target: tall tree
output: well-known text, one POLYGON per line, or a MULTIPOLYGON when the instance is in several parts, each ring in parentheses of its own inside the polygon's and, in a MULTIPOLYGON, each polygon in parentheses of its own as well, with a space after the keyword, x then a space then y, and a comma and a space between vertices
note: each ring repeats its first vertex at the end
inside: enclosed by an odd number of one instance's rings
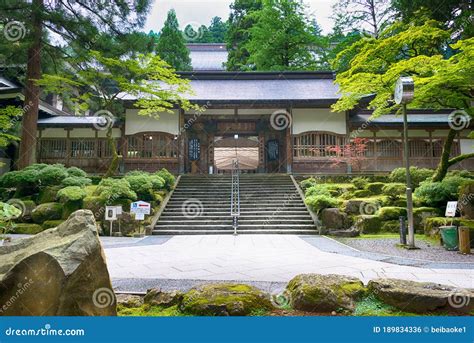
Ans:
MULTIPOLYGON (((385 31, 379 38, 363 38, 339 54, 336 59, 334 68, 339 69, 337 64, 342 61, 348 65, 348 69, 338 74, 336 80, 340 87, 342 98, 332 107, 336 111, 343 111, 352 109, 358 105, 360 100, 370 94, 375 94, 368 107, 374 109, 373 117, 400 110, 400 106, 392 101, 394 84, 399 77, 405 75, 413 76, 415 83, 415 98, 409 107, 418 108, 451 108, 466 111, 466 122, 473 114, 471 104, 474 91, 474 38, 456 42, 451 48, 458 53, 447 59, 443 54, 451 38, 451 32, 445 30, 438 22, 431 20, 421 25, 397 23, 385 31)), ((443 146, 443 155, 434 178, 435 181, 443 180, 449 166, 473 156, 474 154, 463 154, 451 159, 449 157, 452 144, 457 132, 457 126, 453 123, 443 146)))
POLYGON ((226 37, 225 39, 227 44, 228 58, 226 65, 227 70, 234 71, 245 70, 248 66, 249 52, 245 46, 249 40, 250 34, 250 28, 254 25, 256 18, 250 14, 261 9, 262 7, 262 0, 235 0, 230 6, 231 11, 229 19, 229 25, 226 37))
POLYGON ((211 40, 210 43, 223 43, 225 40, 225 36, 227 31, 227 27, 226 23, 222 22, 222 19, 217 16, 212 18, 210 26, 209 25, 208 29, 211 36, 211 40))
POLYGON ((391 7, 390 0, 338 0, 333 7, 333 18, 337 27, 344 31, 351 31, 355 28, 358 28, 377 38, 384 28, 386 28, 393 20, 392 18, 394 13, 391 7))
POLYGON ((176 15, 175 10, 171 9, 167 14, 167 18, 161 31, 156 48, 156 53, 173 68, 179 71, 184 71, 191 70, 191 64, 190 53, 185 44, 185 38, 179 28, 179 24, 176 15))
POLYGON ((119 35, 142 26, 150 5, 150 0, 110 0, 105 6, 102 0, 78 1, 66 1, 23 0, 19 1, 6 1, 0 2, 0 19, 6 23, 4 30, 4 36, 20 41, 24 38, 27 45, 25 51, 27 64, 25 82, 25 109, 22 121, 20 152, 17 167, 22 168, 34 162, 36 147, 37 124, 40 90, 35 82, 42 77, 42 60, 45 54, 52 56, 51 51, 58 52, 63 55, 68 54, 73 44, 83 50, 87 50, 87 46, 97 43, 97 38, 100 33, 106 32, 113 35, 119 35), (51 43, 47 38, 49 33, 54 33, 63 39, 58 43, 51 43), (20 36, 15 35, 20 32, 20 36))
POLYGON ((315 44, 315 40, 311 30, 310 22, 305 14, 305 8, 301 1, 287 0, 265 0, 262 9, 251 14, 256 18, 256 23, 250 30, 250 39, 245 46, 249 52, 248 67, 263 71, 276 70, 311 70, 315 68, 316 64, 315 58, 311 51, 315 44))
POLYGON ((474 36, 474 24, 472 15, 474 8, 474 4, 472 0, 445 0, 441 1, 423 0, 392 0, 392 6, 399 12, 399 16, 406 22, 411 21, 413 17, 422 13, 430 18, 444 23, 446 28, 452 29, 455 36, 455 38, 468 38, 474 36))

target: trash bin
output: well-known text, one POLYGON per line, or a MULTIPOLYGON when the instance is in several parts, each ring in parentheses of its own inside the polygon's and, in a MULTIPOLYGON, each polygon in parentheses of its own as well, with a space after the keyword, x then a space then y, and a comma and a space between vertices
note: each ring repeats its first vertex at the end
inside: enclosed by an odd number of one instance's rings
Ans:
POLYGON ((457 250, 458 250, 458 236, 457 227, 455 226, 442 226, 441 228, 440 226, 440 231, 443 244, 446 250, 452 251, 457 250))

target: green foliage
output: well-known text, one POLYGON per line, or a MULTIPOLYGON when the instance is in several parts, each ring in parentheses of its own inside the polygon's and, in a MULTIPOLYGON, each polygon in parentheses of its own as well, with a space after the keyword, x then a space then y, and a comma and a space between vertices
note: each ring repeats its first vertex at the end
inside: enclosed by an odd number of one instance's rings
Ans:
POLYGON ((68 170, 67 171, 68 177, 81 177, 85 178, 87 177, 87 173, 81 169, 76 167, 70 167, 66 169, 68 170))
POLYGON ((328 208, 332 208, 337 207, 339 203, 338 203, 337 199, 334 198, 329 195, 325 194, 321 194, 317 195, 313 195, 306 197, 305 202, 314 212, 318 212, 323 209, 328 208))
POLYGON ((305 191, 309 188, 317 184, 317 182, 315 178, 311 177, 312 178, 305 179, 300 182, 300 186, 303 191, 305 191))
POLYGON ((289 0, 282 0, 278 1, 264 1, 262 9, 251 14, 255 19, 255 23, 250 29, 250 38, 245 47, 249 53, 248 61, 249 65, 248 69, 254 69, 260 71, 312 70, 314 70, 316 63, 315 58, 309 47, 315 44, 315 40, 311 30, 310 22, 306 15, 304 5, 300 2, 289 0))
POLYGON ((360 177, 356 177, 351 180, 352 184, 358 189, 360 190, 365 188, 367 186, 368 182, 369 181, 365 178, 360 177))
POLYGON ((104 200, 99 196, 88 196, 83 199, 83 209, 87 209, 92 211, 94 215, 96 220, 100 220, 103 219, 104 214, 103 209, 104 211, 105 204, 104 200))
POLYGON ((372 183, 368 183, 365 187, 365 189, 369 191, 370 193, 374 195, 380 195, 385 184, 381 182, 374 182, 372 183))
POLYGON ((145 174, 141 174, 143 175, 136 175, 126 176, 125 179, 130 185, 131 190, 135 192, 140 199, 148 199, 151 195, 151 193, 153 189, 153 184, 149 175, 145 174))
POLYGON ((403 183, 388 183, 384 185, 382 189, 382 193, 387 196, 388 196, 391 201, 395 201, 399 199, 406 191, 406 185, 403 183))
POLYGON ((10 205, 6 203, 0 202, 0 236, 3 234, 7 233, 12 230, 12 220, 13 220, 19 217, 22 213, 22 211, 16 207, 12 205, 10 205))
POLYGON ((415 196, 421 200, 425 204, 429 206, 437 206, 444 207, 447 201, 453 201, 458 199, 459 187, 470 180, 461 177, 455 176, 450 177, 446 177, 443 181, 439 182, 424 181, 420 185, 415 191, 415 196))
POLYGON ((22 109, 12 106, 7 106, 5 107, 0 107, 0 126, 3 130, 0 130, 0 148, 6 147, 10 143, 13 141, 18 141, 19 139, 15 134, 15 129, 18 125, 17 124, 21 121, 22 109))
POLYGON ((331 193, 327 184, 317 184, 308 188, 305 192, 305 196, 306 198, 311 196, 322 195, 331 196, 331 193))
POLYGON ((392 207, 383 207, 379 209, 377 213, 380 218, 381 219, 385 221, 388 220, 398 220, 400 216, 406 217, 406 209, 401 207, 396 207, 390 206, 392 207))
POLYGON ((41 169, 39 173, 38 178, 39 185, 43 187, 46 186, 57 185, 61 183, 68 175, 66 168, 63 165, 57 164, 53 165, 50 165, 46 167, 41 169))
MULTIPOLYGON (((411 166, 410 168, 410 172, 412 184, 412 187, 415 188, 422 182, 433 176, 434 172, 432 169, 422 168, 411 166)), ((389 177, 391 182, 397 183, 401 183, 406 184, 406 168, 396 168, 391 172, 389 177)))
POLYGON ((63 186, 75 186, 84 187, 92 184, 92 180, 86 177, 76 176, 70 176, 66 178, 61 182, 62 187, 63 186))
POLYGON ((126 179, 122 179, 106 178, 101 181, 98 186, 95 192, 95 195, 99 196, 104 202, 108 204, 118 199, 128 199, 134 201, 137 199, 137 195, 131 188, 130 183, 126 179))
POLYGON ((80 201, 86 197, 86 191, 82 188, 78 186, 68 186, 58 191, 57 195, 57 199, 62 203, 73 202, 80 201))
MULTIPOLYGON (((155 174, 157 175, 163 179, 165 183, 165 187, 167 190, 171 190, 175 183, 175 179, 174 175, 170 173, 167 169, 164 168, 159 171, 155 174)), ((156 188, 154 184, 154 189, 157 190, 162 188, 163 187, 156 188)), ((158 186, 158 185, 159 184, 155 185, 158 186)))
POLYGON ((162 60, 166 62, 176 70, 181 71, 191 70, 191 60, 189 55, 189 51, 185 45, 185 39, 179 28, 179 24, 176 15, 175 10, 171 9, 167 14, 167 18, 160 33, 156 49, 156 53, 160 56, 162 60))

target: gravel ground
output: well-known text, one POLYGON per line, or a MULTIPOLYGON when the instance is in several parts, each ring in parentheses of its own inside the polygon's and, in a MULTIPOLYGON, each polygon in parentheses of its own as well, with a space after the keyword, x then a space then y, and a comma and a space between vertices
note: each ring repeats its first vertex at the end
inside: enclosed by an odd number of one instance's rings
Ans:
POLYGON ((421 240, 416 240, 416 246, 421 249, 409 250, 395 246, 399 242, 399 238, 369 238, 365 239, 357 238, 338 238, 337 240, 354 248, 361 251, 376 253, 393 256, 439 262, 459 262, 474 263, 474 251, 471 249, 471 255, 464 255, 454 251, 446 251, 443 247, 435 245, 429 242, 421 240))

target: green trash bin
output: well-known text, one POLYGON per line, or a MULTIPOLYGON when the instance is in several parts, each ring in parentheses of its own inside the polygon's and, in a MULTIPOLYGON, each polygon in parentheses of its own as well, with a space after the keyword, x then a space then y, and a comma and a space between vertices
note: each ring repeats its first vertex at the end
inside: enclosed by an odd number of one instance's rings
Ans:
POLYGON ((446 250, 453 251, 458 250, 459 241, 458 240, 458 234, 457 227, 455 226, 442 226, 441 228, 440 226, 440 231, 443 244, 446 250))

